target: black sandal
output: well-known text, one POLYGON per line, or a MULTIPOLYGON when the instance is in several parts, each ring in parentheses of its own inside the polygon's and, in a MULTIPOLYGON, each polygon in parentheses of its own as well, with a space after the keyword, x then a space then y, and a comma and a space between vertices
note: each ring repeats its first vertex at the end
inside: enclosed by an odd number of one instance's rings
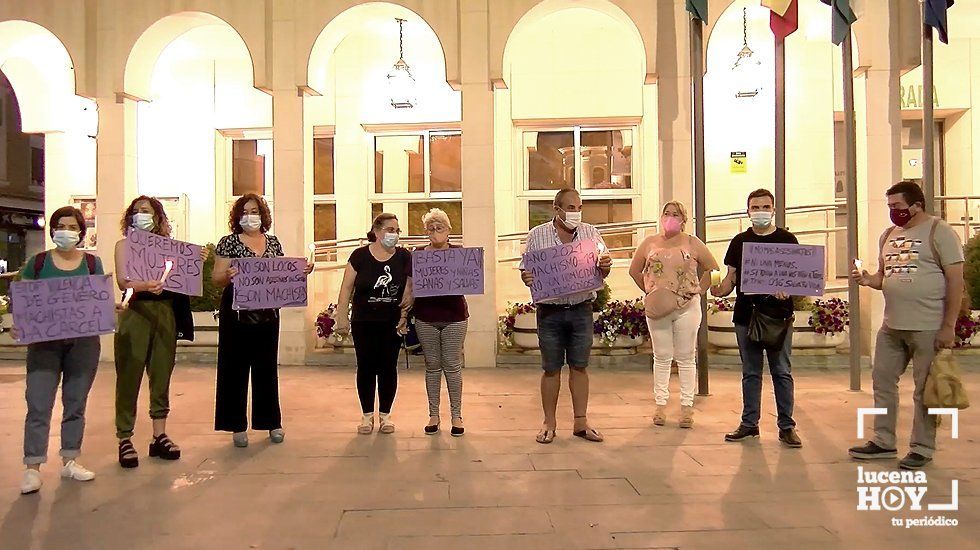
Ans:
POLYGON ((164 460, 176 460, 180 458, 181 452, 178 446, 165 434, 161 434, 160 436, 156 437, 149 447, 149 456, 160 458, 164 460))
POLYGON ((118 450, 119 456, 118 460, 121 467, 126 469, 138 467, 139 461, 137 452, 130 439, 120 440, 118 450))

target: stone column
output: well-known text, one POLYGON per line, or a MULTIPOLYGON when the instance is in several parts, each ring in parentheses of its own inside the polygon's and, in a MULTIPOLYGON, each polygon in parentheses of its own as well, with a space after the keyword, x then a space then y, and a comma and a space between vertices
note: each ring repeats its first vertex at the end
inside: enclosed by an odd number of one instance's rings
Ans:
MULTIPOLYGON (((303 99, 298 92, 295 67, 300 55, 295 49, 295 23, 294 2, 284 1, 273 4, 272 21, 266 21, 271 27, 272 43, 276 45, 272 50, 273 142, 273 212, 275 232, 282 244, 285 254, 292 257, 308 257, 308 244, 312 242, 312 182, 304 178, 304 118, 303 99)), ((279 358, 280 364, 305 364, 307 351, 316 347, 312 321, 317 309, 314 303, 307 308, 285 308, 281 310, 281 325, 279 358)), ((311 287, 309 295, 315 295, 311 287)))
POLYGON ((496 365, 497 324, 496 301, 496 229, 494 209, 493 146, 494 141, 493 100, 489 74, 489 19, 488 4, 481 0, 460 0, 460 34, 462 38, 460 54, 462 109, 462 145, 461 149, 463 205, 464 241, 466 246, 484 246, 485 295, 468 297, 470 316, 464 352, 467 367, 491 367, 496 365))
MULTIPOLYGON (((646 45, 657 48, 657 61, 656 72, 658 111, 659 174, 645 177, 659 177, 661 188, 661 203, 671 200, 679 200, 693 209, 692 132, 692 104, 689 50, 689 15, 682 0, 672 2, 659 2, 658 6, 657 45, 646 45)), ((648 83, 654 79, 653 74, 647 74, 648 83)), ((648 67, 646 72, 651 73, 652 69, 648 67)))

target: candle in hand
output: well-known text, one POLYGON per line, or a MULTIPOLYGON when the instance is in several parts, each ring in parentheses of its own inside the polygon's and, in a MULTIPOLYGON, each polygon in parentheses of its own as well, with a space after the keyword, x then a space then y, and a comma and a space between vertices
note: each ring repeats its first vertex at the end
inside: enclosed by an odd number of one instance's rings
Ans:
POLYGON ((171 271, 173 267, 174 263, 170 258, 165 261, 165 268, 161 277, 160 282, 164 282, 171 271))
POLYGON ((721 272, 718 270, 711 270, 711 285, 716 286, 720 285, 722 281, 721 272))
POLYGON ((308 263, 313 264, 315 260, 316 245, 312 243, 308 246, 309 252, 309 258, 308 263))
POLYGON ((127 288, 124 293, 122 301, 122 305, 123 307, 127 306, 133 294, 134 293, 132 288, 127 288))
POLYGON ((862 269, 863 264, 861 260, 859 259, 855 259, 854 262, 854 266, 856 270, 860 272, 862 269))

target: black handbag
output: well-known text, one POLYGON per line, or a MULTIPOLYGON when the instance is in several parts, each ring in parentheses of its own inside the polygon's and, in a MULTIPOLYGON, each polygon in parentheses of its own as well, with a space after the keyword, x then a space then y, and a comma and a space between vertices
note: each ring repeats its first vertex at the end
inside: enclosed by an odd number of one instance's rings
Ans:
POLYGON ((755 301, 748 328, 748 336, 751 341, 761 345, 768 349, 777 349, 783 347, 789 328, 793 322, 793 316, 784 317, 778 306, 775 307, 767 302, 776 299, 771 297, 762 297, 762 299, 755 301))
POLYGON ((247 325, 262 325, 278 321, 280 312, 276 309, 261 309, 257 310, 236 310, 239 323, 247 325))

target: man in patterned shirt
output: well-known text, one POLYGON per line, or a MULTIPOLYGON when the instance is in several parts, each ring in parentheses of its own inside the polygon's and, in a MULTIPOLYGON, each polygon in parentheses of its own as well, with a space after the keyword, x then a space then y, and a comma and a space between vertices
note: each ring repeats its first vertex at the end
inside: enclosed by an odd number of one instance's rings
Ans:
POLYGON ((876 272, 855 269, 851 276, 857 283, 883 292, 885 304, 883 322, 877 337, 872 369, 875 408, 886 408, 887 414, 874 416, 874 439, 861 446, 848 449, 851 457, 864 460, 897 458, 896 429, 899 400, 899 380, 911 361, 914 381, 912 430, 909 453, 898 463, 901 469, 918 470, 931 463, 936 444, 936 423, 923 402, 923 393, 930 368, 938 350, 952 347, 955 340, 955 325, 960 312, 964 283, 964 254, 959 238, 950 225, 926 211, 923 191, 915 182, 903 181, 890 188, 886 194, 892 226, 879 239, 879 260, 876 272))
MULTIPOLYGON (((589 380, 587 370, 593 338, 592 302, 596 297, 594 290, 543 300, 536 303, 537 328, 543 368, 541 392, 545 423, 535 440, 546 445, 554 440, 557 425, 556 412, 561 383, 561 370, 567 361, 569 368, 569 386, 572 397, 574 416, 573 435, 595 442, 601 442, 604 437, 587 423, 587 411, 589 392, 589 380)), ((607 277, 613 264, 603 241, 596 227, 582 222, 582 199, 575 189, 562 189, 556 194, 553 205, 555 218, 532 229, 527 236, 527 252, 549 248, 578 241, 593 241, 601 254, 597 266, 603 277, 607 277)), ((521 268, 523 282, 530 287, 534 281, 533 273, 525 270, 522 261, 521 268)))

